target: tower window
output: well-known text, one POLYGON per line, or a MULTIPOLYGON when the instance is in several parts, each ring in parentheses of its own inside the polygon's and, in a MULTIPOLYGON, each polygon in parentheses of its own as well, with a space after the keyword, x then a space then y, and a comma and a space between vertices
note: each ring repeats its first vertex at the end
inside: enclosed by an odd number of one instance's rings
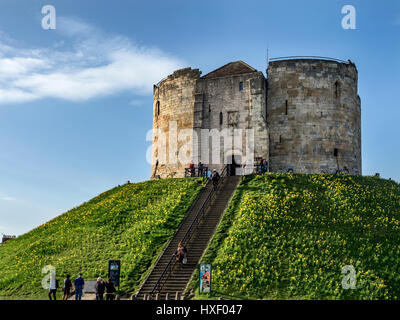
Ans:
POLYGON ((339 81, 336 81, 335 84, 335 96, 336 98, 340 98, 340 85, 339 81))
POLYGON ((239 82, 239 90, 242 91, 243 89, 243 82, 239 82))
POLYGON ((209 103, 208 110, 210 113, 211 111, 211 105, 209 103))
POLYGON ((159 116, 160 114, 160 103, 161 102, 157 101, 156 106, 156 115, 159 116))
POLYGON ((285 115, 288 115, 288 100, 285 100, 285 115))
POLYGON ((220 112, 219 119, 220 125, 224 124, 223 123, 223 114, 224 113, 220 112))
POLYGON ((338 155, 338 149, 336 148, 334 148, 334 157, 337 157, 338 155))

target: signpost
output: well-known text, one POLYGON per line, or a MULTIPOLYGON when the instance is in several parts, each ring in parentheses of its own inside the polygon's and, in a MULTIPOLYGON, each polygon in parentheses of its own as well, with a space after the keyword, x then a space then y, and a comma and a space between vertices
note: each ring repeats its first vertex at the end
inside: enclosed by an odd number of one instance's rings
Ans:
POLYGON ((119 260, 109 260, 108 275, 111 279, 114 284, 114 286, 119 288, 120 286, 120 275, 121 261, 119 260))
POLYGON ((202 293, 211 293, 211 264, 200 264, 199 269, 199 292, 202 293))

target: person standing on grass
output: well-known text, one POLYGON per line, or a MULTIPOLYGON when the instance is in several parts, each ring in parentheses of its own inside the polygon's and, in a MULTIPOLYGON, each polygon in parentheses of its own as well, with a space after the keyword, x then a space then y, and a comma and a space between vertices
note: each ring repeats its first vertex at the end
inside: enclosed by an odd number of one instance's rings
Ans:
POLYGON ((114 294, 116 291, 114 284, 111 279, 112 278, 108 278, 107 282, 105 284, 106 300, 114 300, 115 296, 115 294, 114 294))
POLYGON ((261 157, 258 164, 258 174, 262 174, 263 173, 262 169, 263 171, 263 158, 261 157))
POLYGON ((72 283, 70 279, 70 275, 67 275, 65 279, 64 278, 63 291, 63 300, 68 300, 69 295, 72 287, 72 283))
POLYGON ((268 162, 265 158, 263 161, 263 165, 262 172, 264 175, 268 170, 268 162))
POLYGON ((96 300, 103 300, 103 298, 105 290, 105 284, 101 277, 99 277, 95 285, 96 300))
POLYGON ((74 282, 75 290, 75 300, 81 300, 83 288, 85 283, 81 272, 78 277, 79 278, 76 278, 74 282))
POLYGON ((53 296, 53 300, 56 300, 57 282, 55 274, 51 274, 50 280, 49 291, 48 295, 50 300, 52 300, 52 296, 53 296))

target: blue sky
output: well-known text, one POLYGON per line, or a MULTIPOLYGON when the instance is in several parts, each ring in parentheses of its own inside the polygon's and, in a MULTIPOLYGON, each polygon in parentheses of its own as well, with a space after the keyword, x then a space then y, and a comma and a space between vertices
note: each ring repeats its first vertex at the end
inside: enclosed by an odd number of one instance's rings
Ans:
POLYGON ((202 0, 135 1, 1 0, 0 8, 0 233, 21 234, 114 186, 126 182, 148 180, 151 166, 146 162, 146 152, 150 145, 145 136, 152 125, 152 86, 175 69, 188 66, 201 69, 204 74, 230 61, 242 60, 259 70, 266 71, 265 52, 268 45, 270 57, 297 55, 317 55, 355 61, 359 72, 359 93, 362 103, 362 138, 363 174, 368 175, 380 172, 382 176, 400 181, 400 125, 399 61, 400 1, 270 1, 202 0), (341 8, 348 3, 356 8, 356 30, 344 30, 341 26, 341 8), (42 6, 51 4, 56 8, 57 30, 42 30, 42 6))

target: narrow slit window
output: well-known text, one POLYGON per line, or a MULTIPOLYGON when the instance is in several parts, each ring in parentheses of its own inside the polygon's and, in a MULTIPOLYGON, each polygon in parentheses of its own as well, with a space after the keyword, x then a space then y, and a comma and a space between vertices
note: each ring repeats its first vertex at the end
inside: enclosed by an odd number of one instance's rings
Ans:
POLYGON ((219 122, 221 126, 223 123, 223 114, 224 113, 220 112, 219 117, 219 122))
POLYGON ((160 114, 160 103, 161 102, 157 101, 156 106, 156 115, 159 116, 160 114))
POLYGON ((334 157, 337 157, 338 155, 338 149, 336 148, 334 148, 334 157))
POLYGON ((339 81, 336 81, 335 84, 335 97, 338 98, 340 97, 340 85, 339 81))
POLYGON ((211 111, 211 105, 209 103, 208 110, 210 113, 211 111))
POLYGON ((288 115, 288 100, 285 100, 285 115, 288 115))
POLYGON ((243 82, 239 82, 239 91, 242 91, 243 89, 243 82))

